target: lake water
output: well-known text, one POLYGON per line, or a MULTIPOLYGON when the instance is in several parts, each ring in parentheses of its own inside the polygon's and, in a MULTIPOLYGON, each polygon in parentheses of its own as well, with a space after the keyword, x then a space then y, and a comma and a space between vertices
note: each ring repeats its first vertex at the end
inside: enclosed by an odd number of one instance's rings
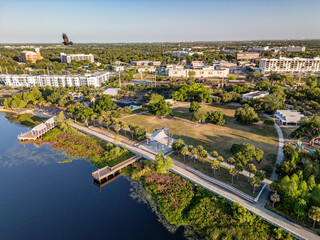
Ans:
POLYGON ((28 128, 10 119, 10 115, 0 112, 0 239, 34 239, 131 239, 135 240, 150 239, 184 239, 182 230, 171 233, 165 225, 159 221, 159 215, 153 211, 154 203, 138 182, 132 181, 127 177, 122 176, 100 189, 93 182, 91 174, 96 168, 86 159, 77 159, 70 163, 58 164, 58 162, 66 159, 62 151, 53 149, 47 144, 38 147, 33 144, 21 144, 17 139, 17 135, 28 130, 28 128), (143 203, 144 199, 148 199, 153 205, 143 203))

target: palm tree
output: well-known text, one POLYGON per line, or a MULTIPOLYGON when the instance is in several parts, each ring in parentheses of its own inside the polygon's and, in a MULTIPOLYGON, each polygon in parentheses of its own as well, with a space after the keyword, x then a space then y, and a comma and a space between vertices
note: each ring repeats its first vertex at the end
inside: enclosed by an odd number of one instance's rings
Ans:
POLYGON ((309 218, 313 219, 314 221, 313 225, 313 229, 314 229, 316 220, 318 223, 320 220, 320 208, 315 206, 312 206, 309 211, 309 218))
POLYGON ((199 145, 196 147, 197 151, 197 156, 200 161, 200 155, 201 151, 205 150, 204 149, 203 146, 199 145))
MULTIPOLYGON (((208 156, 208 152, 206 150, 202 150, 199 155, 202 159, 204 159, 208 156)), ((203 164, 204 166, 204 162, 203 160, 203 164)))
POLYGON ((240 163, 239 163, 235 165, 235 168, 237 171, 238 176, 237 174, 237 181, 239 177, 239 173, 243 171, 243 165, 240 163))
POLYGON ((123 130, 126 137, 126 130, 128 127, 127 123, 123 121, 121 123, 121 127, 123 130))
POLYGON ((189 151, 187 147, 182 147, 180 151, 180 152, 184 157, 184 164, 185 162, 185 155, 189 154, 189 151))
POLYGON ((254 174, 257 170, 255 165, 251 163, 247 165, 246 168, 246 169, 249 173, 249 177, 248 182, 249 182, 251 178, 251 174, 254 174))
POLYGON ((280 202, 280 195, 278 194, 276 193, 278 192, 274 192, 274 193, 270 195, 270 200, 273 202, 272 207, 274 207, 275 202, 280 202))
POLYGON ((224 163, 224 158, 221 156, 219 156, 216 158, 217 162, 218 160, 220 164, 219 167, 219 173, 220 171, 220 167, 222 163, 223 161, 224 163))
POLYGON ((90 117, 90 120, 93 121, 94 127, 95 125, 95 121, 97 117, 97 116, 96 112, 94 115, 93 113, 90 117))
POLYGON ((136 127, 134 124, 129 124, 129 128, 131 132, 132 137, 132 141, 133 139, 134 131, 136 127))
POLYGON ((188 149, 190 153, 194 147, 192 146, 194 145, 188 145, 188 149))
POLYGON ((255 187, 260 186, 261 182, 261 180, 257 177, 253 177, 250 181, 251 185, 253 185, 253 195, 255 192, 255 187))
POLYGON ((220 168, 220 162, 217 160, 213 160, 213 161, 211 166, 214 172, 214 176, 215 174, 215 170, 219 168, 220 168))
POLYGON ((118 133, 116 134, 119 135, 119 132, 121 128, 121 125, 118 123, 117 122, 114 126, 114 130, 118 133))
POLYGON ((239 172, 235 169, 237 168, 231 168, 229 171, 229 172, 232 176, 232 184, 233 182, 233 177, 239 172))
POLYGON ((103 116, 99 116, 98 119, 98 123, 100 124, 100 128, 104 119, 103 116))
POLYGON ((104 121, 108 129, 109 131, 110 129, 110 127, 112 124, 110 117, 106 116, 104 117, 104 121))
POLYGON ((198 150, 195 148, 193 148, 191 152, 191 153, 194 157, 194 161, 195 163, 195 159, 198 154, 198 150))
POLYGON ((227 161, 230 166, 231 169, 232 163, 233 165, 236 161, 233 157, 229 157, 227 160, 227 161))

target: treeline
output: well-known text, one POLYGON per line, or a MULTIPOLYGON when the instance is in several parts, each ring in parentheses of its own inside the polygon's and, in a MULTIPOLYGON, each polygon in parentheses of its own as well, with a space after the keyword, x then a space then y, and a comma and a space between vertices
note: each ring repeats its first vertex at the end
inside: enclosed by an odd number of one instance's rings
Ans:
POLYGON ((41 106, 39 105, 58 107, 65 107, 69 102, 74 100, 74 96, 68 94, 73 93, 77 91, 82 93, 86 95, 86 99, 83 100, 89 100, 98 95, 100 92, 92 93, 92 88, 88 87, 81 87, 77 89, 73 87, 69 88, 62 88, 64 87, 56 88, 49 87, 41 88, 35 87, 28 90, 21 90, 21 93, 18 93, 10 97, 5 98, 2 104, 7 108, 32 108, 36 105, 41 106))
POLYGON ((305 223, 311 222, 312 220, 319 221, 320 213, 320 150, 309 152, 302 152, 300 146, 295 147, 287 143, 283 148, 283 151, 286 158, 281 164, 277 164, 277 173, 280 175, 281 179, 273 182, 270 188, 273 192, 270 196, 270 200, 275 204, 276 209, 290 216, 295 215, 299 219, 305 223))

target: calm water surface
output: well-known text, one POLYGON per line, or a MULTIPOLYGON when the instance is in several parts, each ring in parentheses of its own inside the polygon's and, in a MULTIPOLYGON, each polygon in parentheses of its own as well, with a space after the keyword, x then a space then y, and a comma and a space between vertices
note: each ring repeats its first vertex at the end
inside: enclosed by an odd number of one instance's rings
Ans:
POLYGON ((76 159, 72 163, 58 164, 58 162, 66 159, 62 151, 52 149, 48 143, 39 147, 32 144, 22 144, 18 142, 17 135, 21 132, 25 132, 28 128, 8 119, 9 115, 0 112, 0 239, 92 239, 96 238, 105 239, 132 239, 136 240, 147 239, 183 239, 182 229, 171 234, 164 225, 158 221, 157 215, 151 210, 150 205, 138 202, 132 195, 139 196, 132 184, 126 177, 120 177, 101 189, 93 184, 91 173, 95 168, 87 159, 76 159))

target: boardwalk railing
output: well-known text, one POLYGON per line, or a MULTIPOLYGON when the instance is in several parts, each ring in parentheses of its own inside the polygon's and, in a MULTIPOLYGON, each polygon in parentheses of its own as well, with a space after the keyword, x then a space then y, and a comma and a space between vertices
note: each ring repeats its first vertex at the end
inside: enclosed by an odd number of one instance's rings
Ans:
POLYGON ((41 136, 47 132, 55 127, 55 117, 53 117, 42 123, 36 126, 29 131, 25 133, 18 135, 18 139, 22 141, 25 140, 34 140, 41 136))
POLYGON ((133 163, 141 158, 140 156, 134 156, 130 158, 116 165, 117 166, 111 167, 107 166, 98 170, 93 172, 92 175, 95 180, 100 182, 102 180, 107 178, 112 175, 116 174, 118 172, 122 169, 133 163))

